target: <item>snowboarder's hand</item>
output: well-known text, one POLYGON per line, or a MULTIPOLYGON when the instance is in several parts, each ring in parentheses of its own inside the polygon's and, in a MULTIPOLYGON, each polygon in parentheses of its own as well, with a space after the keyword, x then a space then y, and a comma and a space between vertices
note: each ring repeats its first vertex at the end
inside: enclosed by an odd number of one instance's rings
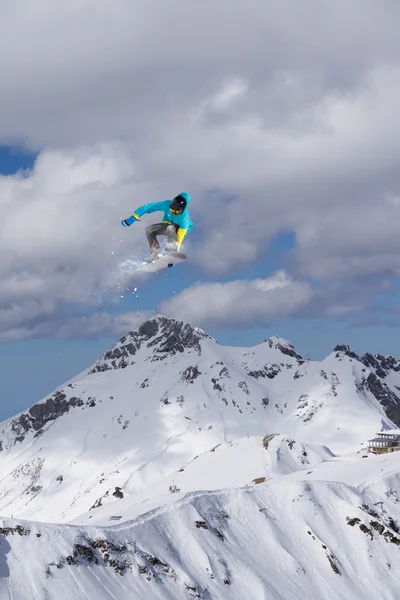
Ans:
POLYGON ((131 225, 135 222, 140 220, 133 215, 126 219, 120 222, 123 227, 127 227, 131 225))

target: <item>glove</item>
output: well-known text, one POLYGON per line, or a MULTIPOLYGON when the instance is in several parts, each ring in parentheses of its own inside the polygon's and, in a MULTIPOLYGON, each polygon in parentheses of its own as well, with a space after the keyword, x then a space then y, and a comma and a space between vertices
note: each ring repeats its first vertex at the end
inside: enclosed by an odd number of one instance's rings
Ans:
POLYGON ((138 218, 133 215, 120 222, 123 227, 127 227, 133 224, 134 222, 139 220, 138 218))

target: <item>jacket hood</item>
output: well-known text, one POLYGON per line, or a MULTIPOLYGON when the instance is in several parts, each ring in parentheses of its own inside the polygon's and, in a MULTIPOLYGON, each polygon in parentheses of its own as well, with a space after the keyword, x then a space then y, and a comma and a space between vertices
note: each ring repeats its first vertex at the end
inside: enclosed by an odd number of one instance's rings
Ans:
POLYGON ((185 192, 182 192, 179 194, 178 195, 183 197, 186 201, 188 207, 189 204, 191 199, 191 195, 190 194, 185 192))

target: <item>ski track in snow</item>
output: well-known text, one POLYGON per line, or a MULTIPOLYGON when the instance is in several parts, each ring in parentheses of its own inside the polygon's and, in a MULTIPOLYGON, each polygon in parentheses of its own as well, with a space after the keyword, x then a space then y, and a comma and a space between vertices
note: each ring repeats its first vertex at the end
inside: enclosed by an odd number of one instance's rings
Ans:
POLYGON ((150 458, 136 469, 125 483, 125 486, 128 487, 130 480, 138 473, 142 471, 150 464, 162 456, 168 451, 168 447, 172 440, 176 440, 189 431, 193 426, 188 426, 186 430, 177 435, 172 436, 167 439, 165 448, 158 454, 150 458))

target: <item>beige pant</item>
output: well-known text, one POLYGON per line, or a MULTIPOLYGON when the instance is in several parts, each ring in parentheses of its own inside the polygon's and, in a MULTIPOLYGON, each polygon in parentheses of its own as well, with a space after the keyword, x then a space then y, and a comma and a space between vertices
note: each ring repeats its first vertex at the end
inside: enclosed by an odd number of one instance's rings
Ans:
POLYGON ((167 237, 166 249, 167 253, 178 251, 178 245, 177 230, 180 228, 175 224, 163 222, 151 225, 146 228, 146 235, 152 256, 155 257, 160 253, 161 249, 160 245, 157 239, 157 236, 162 235, 167 237))

